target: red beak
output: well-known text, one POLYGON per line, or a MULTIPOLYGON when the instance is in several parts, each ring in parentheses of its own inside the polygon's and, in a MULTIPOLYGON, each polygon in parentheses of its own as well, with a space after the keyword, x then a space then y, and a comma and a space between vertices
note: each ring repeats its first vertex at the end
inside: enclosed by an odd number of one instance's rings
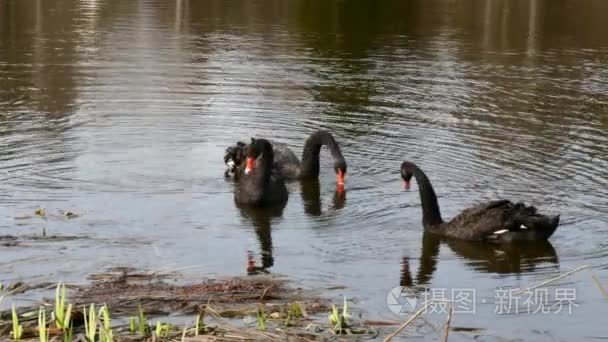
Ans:
POLYGON ((409 190, 410 188, 410 181, 408 181, 404 180, 404 190, 409 190))
POLYGON ((339 169, 337 173, 337 183, 340 185, 344 185, 345 181, 345 174, 343 170, 339 169))
POLYGON ((247 160, 246 164, 245 173, 246 175, 250 173, 252 173, 251 172, 255 166, 255 158, 253 157, 248 157, 247 160))
POLYGON ((337 175, 337 183, 338 191, 340 192, 344 191, 345 179, 345 174, 343 170, 339 169, 338 168, 337 175))

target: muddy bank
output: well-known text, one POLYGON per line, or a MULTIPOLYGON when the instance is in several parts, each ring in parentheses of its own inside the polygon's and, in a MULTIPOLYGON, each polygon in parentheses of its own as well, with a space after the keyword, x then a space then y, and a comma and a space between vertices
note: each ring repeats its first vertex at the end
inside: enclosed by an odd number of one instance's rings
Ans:
MULTIPOLYGON (((353 320, 348 310, 342 308, 332 321, 328 320, 328 314, 332 314, 332 305, 329 300, 316 295, 311 291, 295 287, 284 278, 269 274, 240 277, 209 279, 193 283, 178 283, 179 274, 146 273, 127 268, 116 268, 107 272, 90 276, 90 283, 85 285, 58 285, 55 298, 46 299, 40 304, 0 312, 0 339, 9 339, 20 333, 21 340, 42 340, 38 337, 45 332, 53 339, 83 340, 92 333, 84 321, 94 326, 100 339, 106 341, 175 340, 217 341, 240 340, 324 340, 339 333, 371 337, 377 336, 377 331, 353 320), (60 324, 55 313, 64 311, 68 313, 68 323, 60 324), (17 326, 22 326, 22 331, 15 331, 17 326)), ((56 284, 19 284, 6 285, 2 292, 6 300, 12 296, 30 291, 55 289, 56 284)))
POLYGON ((293 287, 283 278, 271 275, 262 275, 216 279, 208 279, 202 282, 190 284, 175 284, 171 282, 169 274, 155 274, 137 273, 128 269, 115 269, 110 272, 90 277, 92 285, 74 287, 74 299, 78 304, 95 303, 104 303, 120 316, 133 314, 141 307, 147 313, 157 315, 188 315, 197 314, 203 306, 211 306, 224 317, 241 317, 256 312, 258 303, 271 307, 285 305, 298 301, 305 305, 310 314, 329 310, 331 306, 327 300, 311 296, 309 291, 293 287))

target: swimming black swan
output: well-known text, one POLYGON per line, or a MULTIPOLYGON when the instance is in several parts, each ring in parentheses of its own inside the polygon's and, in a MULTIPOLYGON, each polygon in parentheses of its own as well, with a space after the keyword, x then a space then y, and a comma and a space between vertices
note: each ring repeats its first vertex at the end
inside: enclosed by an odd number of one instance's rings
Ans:
MULTIPOLYGON (((301 162, 298 158, 284 143, 271 142, 274 154, 274 168, 284 179, 298 179, 317 178, 320 172, 319 155, 322 146, 327 146, 334 160, 334 167, 337 177, 338 186, 343 187, 347 169, 347 165, 339 146, 330 132, 322 130, 312 133, 306 141, 303 150, 301 162)), ((233 178, 240 178, 244 169, 244 158, 247 146, 242 142, 237 142, 237 144, 228 148, 223 159, 227 167, 226 176, 233 178)))
POLYGON ((273 152, 272 145, 266 139, 255 139, 247 148, 246 167, 239 183, 235 190, 235 200, 238 204, 242 204, 256 206, 267 206, 286 202, 288 198, 288 193, 282 178, 272 173, 273 159, 273 152))
POLYGON ((422 222, 425 230, 429 232, 444 236, 468 240, 479 240, 503 242, 522 240, 546 240, 553 234, 559 223, 559 215, 551 217, 537 213, 536 208, 522 203, 513 203, 508 200, 497 200, 486 202, 465 210, 448 222, 444 222, 441 216, 435 192, 429 180, 423 171, 414 164, 408 161, 404 161, 401 166, 401 176, 405 183, 405 188, 409 189, 409 181, 414 176, 419 187, 419 191, 422 204, 423 216, 422 222))

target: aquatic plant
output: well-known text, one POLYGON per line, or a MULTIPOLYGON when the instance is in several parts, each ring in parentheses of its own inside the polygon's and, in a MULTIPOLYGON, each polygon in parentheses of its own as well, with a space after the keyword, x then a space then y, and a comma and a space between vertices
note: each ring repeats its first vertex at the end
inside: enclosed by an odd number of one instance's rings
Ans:
POLYGON ((101 322, 99 331, 100 341, 103 342, 110 342, 114 341, 113 332, 111 328, 111 321, 108 307, 104 304, 99 311, 99 315, 102 321, 101 322))
POLYGON ((38 316, 38 323, 39 341, 42 342, 48 342, 48 332, 46 320, 46 312, 45 308, 41 306, 39 309, 38 316))
MULTIPOLYGON (((51 314, 47 316, 47 308, 43 306, 27 311, 21 310, 17 315, 17 309, 13 305, 13 331, 10 335, 8 329, 1 329, 3 335, 0 340, 11 338, 16 341, 38 341, 42 342, 57 341, 66 342, 74 340, 81 340, 85 342, 111 342, 122 339, 122 335, 128 335, 127 328, 113 331, 110 315, 109 303, 103 305, 92 303, 82 305, 80 309, 76 309, 68 300, 66 285, 60 282, 56 287, 54 302, 48 310, 51 314), (82 313, 83 317, 76 319, 77 311, 82 313), (33 334, 38 335, 36 339, 31 339, 33 334)), ((130 317, 128 328, 132 335, 137 334, 127 338, 135 341, 152 339, 158 341, 167 339, 178 340, 180 334, 185 341, 188 337, 212 332, 221 334, 230 333, 238 333, 253 339, 278 339, 282 333, 280 329, 272 332, 268 322, 280 322, 285 319, 285 326, 298 326, 297 318, 306 316, 305 307, 297 302, 293 302, 281 308, 281 312, 274 310, 265 312, 269 307, 257 304, 257 327, 246 328, 240 327, 234 327, 221 319, 229 315, 244 316, 249 315, 251 308, 234 310, 217 311, 207 305, 202 308, 196 316, 195 322, 185 327, 178 327, 161 321, 150 323, 146 317, 142 308, 143 304, 138 306, 139 313, 130 317), (211 326, 206 325, 205 316, 209 316, 218 323, 211 326), (143 333, 138 335, 138 329, 143 333)), ((9 328, 10 322, 0 322, 0 326, 9 328)), ((6 316, 11 317, 9 312, 6 316)))
POLYGON ((83 307, 83 311, 85 328, 85 339, 89 342, 95 342, 95 339, 97 331, 97 317, 95 308, 95 304, 91 304, 88 311, 88 316, 86 306, 83 307))
POLYGON ((335 333, 340 334, 346 333, 346 329, 350 329, 349 323, 352 317, 348 312, 348 307, 346 297, 344 297, 344 304, 343 309, 341 315, 338 309, 335 305, 332 305, 332 311, 328 317, 333 330, 335 333))
POLYGON ((203 313, 199 313, 196 317, 195 326, 195 336, 197 336, 201 334, 201 332, 204 333, 206 329, 204 321, 204 311, 201 312, 203 313))
POLYGON ((130 334, 135 334, 136 330, 135 317, 130 317, 129 322, 129 330, 130 334))
POLYGON ((23 328, 19 322, 19 320, 14 303, 12 306, 12 332, 13 340, 16 341, 22 340, 21 339, 23 331, 23 328))
POLYGON ((147 334, 149 330, 149 326, 142 308, 140 304, 138 307, 138 329, 139 333, 143 336, 147 335, 147 334))
POLYGON ((289 327, 291 324, 293 319, 295 319, 303 317, 303 314, 302 309, 299 303, 298 302, 294 302, 289 306, 286 319, 285 320, 285 327, 289 327))
POLYGON ((62 335, 63 339, 63 342, 72 342, 73 340, 73 322, 70 322, 68 329, 64 330, 62 335))
POLYGON ((267 330, 266 321, 267 323, 267 318, 262 305, 260 305, 258 309, 257 316, 257 326, 260 331, 265 331, 267 330))
POLYGON ((162 323, 159 321, 157 321, 155 329, 155 336, 159 338, 163 337, 167 337, 171 328, 171 325, 170 325, 166 323, 162 323))
POLYGON ((55 300, 55 308, 54 315, 56 326, 63 331, 66 331, 70 326, 71 314, 72 308, 72 304, 66 304, 67 299, 65 286, 63 283, 59 283, 56 289, 55 300))

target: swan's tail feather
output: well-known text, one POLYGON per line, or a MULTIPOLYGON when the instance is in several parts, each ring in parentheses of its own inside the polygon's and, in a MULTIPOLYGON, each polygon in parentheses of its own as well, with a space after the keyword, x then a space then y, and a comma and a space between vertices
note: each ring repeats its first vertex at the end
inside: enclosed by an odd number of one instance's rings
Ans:
POLYGON ((534 206, 527 206, 523 203, 520 202, 515 204, 506 212, 507 218, 507 222, 506 226, 511 232, 534 239, 548 239, 556 230, 560 220, 560 216, 549 216, 540 214, 534 206))

